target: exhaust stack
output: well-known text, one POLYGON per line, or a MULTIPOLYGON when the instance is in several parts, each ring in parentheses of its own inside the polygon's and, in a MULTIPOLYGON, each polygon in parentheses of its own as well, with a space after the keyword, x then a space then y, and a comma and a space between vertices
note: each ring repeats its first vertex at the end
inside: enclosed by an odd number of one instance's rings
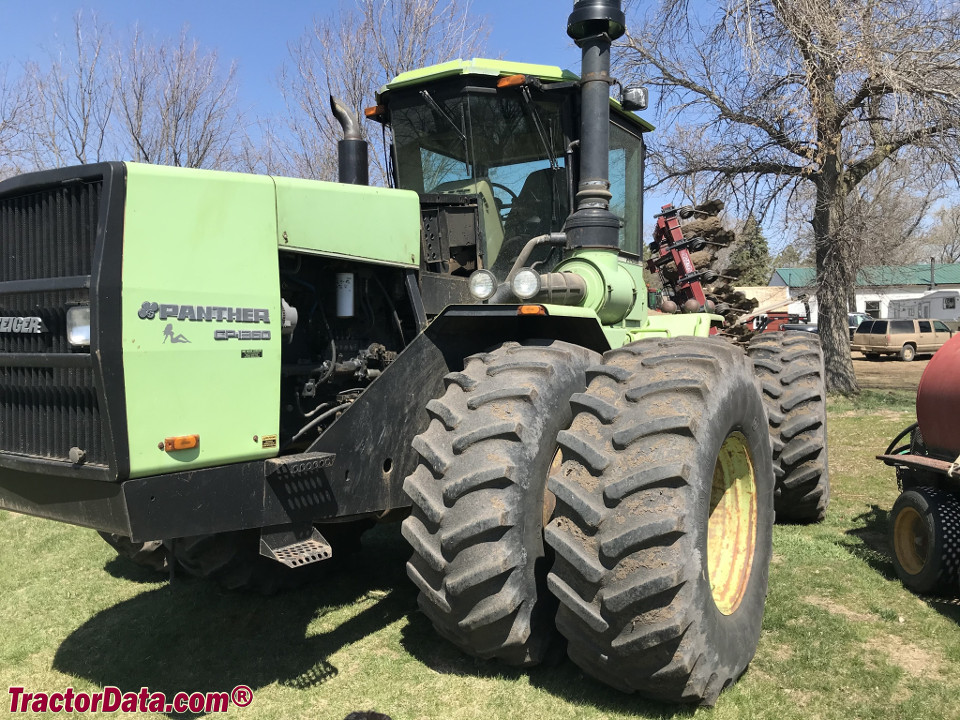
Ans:
POLYGON ((595 247, 617 249, 620 219, 608 209, 611 198, 609 176, 609 90, 612 80, 610 73, 610 51, 612 42, 625 33, 625 19, 620 0, 576 0, 573 11, 568 19, 567 33, 582 50, 581 93, 580 178, 576 197, 577 209, 567 218, 564 228, 570 248, 595 247))
POLYGON ((368 145, 361 135, 358 120, 347 108, 345 104, 335 98, 331 95, 330 100, 331 110, 343 129, 344 138, 338 142, 338 179, 340 183, 364 185, 369 185, 368 166, 368 145))

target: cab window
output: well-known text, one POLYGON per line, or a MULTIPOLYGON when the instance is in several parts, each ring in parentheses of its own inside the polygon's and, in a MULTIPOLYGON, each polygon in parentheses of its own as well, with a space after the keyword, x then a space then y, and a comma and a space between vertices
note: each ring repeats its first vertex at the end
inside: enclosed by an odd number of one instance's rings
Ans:
POLYGON ((622 250, 639 255, 642 244, 643 182, 643 143, 641 137, 630 132, 612 122, 610 130, 610 148, 609 167, 612 198, 610 208, 611 212, 621 218, 623 223, 620 229, 619 244, 622 250))

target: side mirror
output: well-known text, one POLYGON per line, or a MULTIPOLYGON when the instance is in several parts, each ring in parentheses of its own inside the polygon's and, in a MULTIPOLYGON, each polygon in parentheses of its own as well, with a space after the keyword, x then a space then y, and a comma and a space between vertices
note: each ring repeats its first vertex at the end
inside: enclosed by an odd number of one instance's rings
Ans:
POLYGON ((641 111, 647 109, 648 105, 648 89, 644 86, 629 86, 622 89, 620 104, 625 110, 632 111, 641 111))

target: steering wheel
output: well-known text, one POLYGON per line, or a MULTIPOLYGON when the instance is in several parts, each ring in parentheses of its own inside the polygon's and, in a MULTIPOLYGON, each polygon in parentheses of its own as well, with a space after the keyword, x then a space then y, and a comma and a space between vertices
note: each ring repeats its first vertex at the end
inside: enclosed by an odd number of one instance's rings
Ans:
POLYGON ((503 184, 491 181, 491 186, 502 190, 506 192, 510 197, 512 201, 516 201, 518 199, 518 195, 510 188, 503 184))
POLYGON ((510 199, 509 203, 505 203, 495 196, 494 197, 498 213, 501 217, 502 221, 512 208, 513 202, 517 201, 518 195, 510 188, 505 185, 491 181, 490 184, 493 188, 502 190, 508 195, 510 199))

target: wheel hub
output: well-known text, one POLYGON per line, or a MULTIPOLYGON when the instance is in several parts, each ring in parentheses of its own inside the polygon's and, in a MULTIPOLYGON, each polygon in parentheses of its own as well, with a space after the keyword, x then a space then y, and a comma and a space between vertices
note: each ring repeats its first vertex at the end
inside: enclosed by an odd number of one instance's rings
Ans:
POLYGON ((905 507, 897 515, 894 524, 894 549, 902 568, 910 575, 918 575, 927 563, 931 545, 922 516, 917 510, 911 507, 905 507))
POLYGON ((708 528, 708 570, 713 600, 722 614, 730 615, 739 607, 749 583, 756 546, 757 526, 757 504, 755 475, 745 436, 739 432, 734 432, 727 437, 719 451, 712 482, 708 528))

